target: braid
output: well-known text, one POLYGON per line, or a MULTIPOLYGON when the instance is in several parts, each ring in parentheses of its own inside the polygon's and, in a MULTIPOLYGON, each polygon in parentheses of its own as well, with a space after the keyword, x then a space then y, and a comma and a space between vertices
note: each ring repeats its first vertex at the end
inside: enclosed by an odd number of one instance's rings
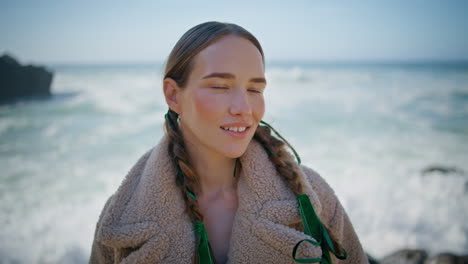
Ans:
POLYGON ((261 143, 268 153, 271 160, 275 166, 278 172, 286 181, 288 185, 296 196, 302 194, 303 188, 299 178, 299 174, 296 168, 291 160, 287 159, 286 150, 284 147, 285 143, 271 135, 271 129, 266 126, 261 126, 259 125, 255 133, 254 138, 261 143))
POLYGON ((173 157, 173 164, 176 171, 176 182, 182 193, 186 206, 186 208, 193 222, 198 221, 203 222, 203 216, 200 211, 197 201, 191 197, 191 194, 198 193, 200 186, 198 179, 194 170, 189 161, 188 154, 186 150, 182 135, 177 122, 178 114, 170 109, 166 115, 165 128, 166 132, 170 139, 168 150, 170 156, 173 157))
MULTIPOLYGON (((275 166, 278 172, 286 181, 286 182, 295 195, 297 196, 303 193, 303 187, 301 183, 299 178, 299 174, 297 170, 297 166, 294 166, 294 161, 291 161, 286 154, 285 143, 272 135, 271 134, 271 129, 267 126, 261 126, 259 125, 256 130, 254 137, 257 141, 259 141, 268 153, 270 159, 275 166)), ((338 242, 338 241, 330 231, 328 227, 324 224, 323 224, 329 235, 332 241, 333 245, 337 250, 339 254, 343 254, 341 245, 338 242)), ((296 229, 300 226, 301 222, 293 223, 292 222, 291 226, 296 229)))

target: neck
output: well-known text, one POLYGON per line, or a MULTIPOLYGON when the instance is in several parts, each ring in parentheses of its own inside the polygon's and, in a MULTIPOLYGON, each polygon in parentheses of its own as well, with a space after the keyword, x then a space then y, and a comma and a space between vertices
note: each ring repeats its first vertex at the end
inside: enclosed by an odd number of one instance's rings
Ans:
POLYGON ((186 146, 192 165, 194 168, 200 183, 201 192, 198 196, 210 197, 214 198, 224 194, 236 191, 237 187, 237 177, 233 176, 236 160, 236 159, 223 156, 217 153, 213 153, 209 151, 193 145, 187 142, 186 141, 186 146))

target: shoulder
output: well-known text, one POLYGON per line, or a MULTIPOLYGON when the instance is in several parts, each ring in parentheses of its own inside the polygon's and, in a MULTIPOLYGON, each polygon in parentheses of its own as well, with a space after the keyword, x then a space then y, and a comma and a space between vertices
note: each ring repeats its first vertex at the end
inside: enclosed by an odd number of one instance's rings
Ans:
POLYGON ((106 215, 110 214, 110 212, 113 208, 123 206, 121 196, 130 196, 134 191, 138 183, 139 183, 142 172, 145 168, 151 154, 155 147, 151 147, 150 149, 146 150, 143 154, 138 157, 136 161, 129 170, 126 175, 121 182, 119 186, 107 199, 101 211, 97 225, 98 228, 101 224, 102 220, 106 215))
POLYGON ((316 193, 322 207, 321 214, 321 218, 327 223, 332 220, 335 215, 338 202, 338 198, 335 193, 333 189, 329 184, 318 172, 311 168, 302 164, 300 167, 305 176, 307 181, 310 185, 314 193, 316 193))
POLYGON ((314 190, 324 194, 325 195, 330 195, 334 194, 334 191, 325 179, 315 170, 305 165, 300 165, 301 171, 305 174, 306 178, 306 179, 311 185, 314 190))
POLYGON ((302 165, 301 169, 304 173, 308 181, 311 185, 315 193, 317 194, 322 205, 322 209, 319 217, 323 224, 327 227, 330 234, 334 239, 337 242, 347 251, 348 255, 346 261, 340 261, 332 257, 340 263, 369 263, 363 250, 358 237, 350 220, 346 212, 334 191, 332 188, 321 175, 312 169, 302 165))
POLYGON ((167 156, 167 151, 164 145, 148 149, 138 158, 116 190, 113 194, 109 196, 102 209, 96 228, 96 239, 107 246, 115 245, 121 247, 122 243, 133 243, 137 237, 145 237, 156 232, 158 226, 170 217, 175 218, 179 211, 173 210, 171 206, 177 207, 183 200, 178 194, 176 184, 172 177, 173 173, 170 160, 167 156), (132 233, 127 233, 132 226, 132 233), (167 217, 161 217, 162 214, 167 215, 167 217))

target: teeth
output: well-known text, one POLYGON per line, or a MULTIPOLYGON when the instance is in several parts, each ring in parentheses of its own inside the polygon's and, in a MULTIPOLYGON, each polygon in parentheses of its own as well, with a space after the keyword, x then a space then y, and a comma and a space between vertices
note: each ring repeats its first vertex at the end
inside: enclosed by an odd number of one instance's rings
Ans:
POLYGON ((246 130, 246 127, 221 127, 225 130, 228 130, 236 132, 242 132, 246 130))

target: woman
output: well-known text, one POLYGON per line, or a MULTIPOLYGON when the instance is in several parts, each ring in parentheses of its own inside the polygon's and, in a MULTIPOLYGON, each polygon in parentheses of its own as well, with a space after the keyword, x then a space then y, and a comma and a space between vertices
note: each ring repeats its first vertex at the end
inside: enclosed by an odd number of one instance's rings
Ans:
POLYGON ((165 124, 166 134, 158 145, 146 152, 132 168, 117 191, 107 202, 97 223, 90 263, 297 263, 368 263, 357 236, 342 206, 328 184, 313 170, 297 163, 285 148, 285 142, 274 137, 269 126, 261 121, 265 110, 263 94, 266 86, 263 51, 257 39, 244 29, 234 24, 208 22, 196 26, 185 33, 172 50, 166 64, 163 86, 164 96, 169 107, 165 124))

